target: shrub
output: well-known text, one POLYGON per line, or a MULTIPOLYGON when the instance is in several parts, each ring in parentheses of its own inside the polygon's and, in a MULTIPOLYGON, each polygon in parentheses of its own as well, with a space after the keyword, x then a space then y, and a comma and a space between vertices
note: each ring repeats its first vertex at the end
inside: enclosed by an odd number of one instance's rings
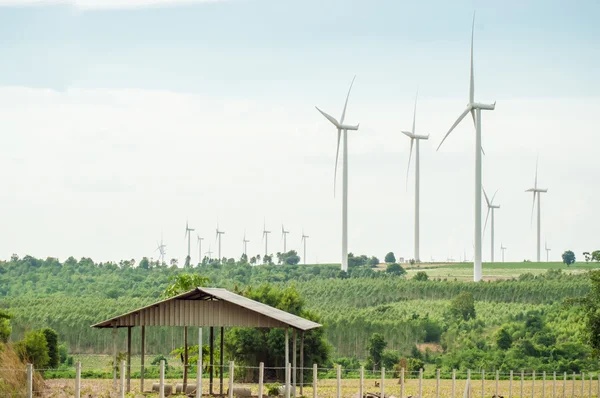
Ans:
POLYGON ((50 328, 45 328, 41 330, 46 340, 48 351, 49 360, 46 367, 53 369, 58 368, 60 362, 60 358, 58 346, 58 335, 56 331, 50 328))
POLYGON ((387 253, 384 259, 385 262, 388 263, 395 263, 396 261, 396 260, 395 256, 393 252, 388 252, 390 253, 387 253))
POLYGON ((413 276, 413 280, 418 281, 428 281, 429 278, 427 273, 424 271, 419 271, 413 276))
POLYGON ((24 339, 17 343, 16 350, 22 361, 32 363, 37 369, 45 368, 48 364, 50 360, 48 352, 48 345, 45 337, 42 331, 30 331, 25 334, 24 339))
POLYGON ((388 274, 397 275, 401 275, 405 273, 406 272, 399 263, 393 263, 388 265, 386 271, 388 274))

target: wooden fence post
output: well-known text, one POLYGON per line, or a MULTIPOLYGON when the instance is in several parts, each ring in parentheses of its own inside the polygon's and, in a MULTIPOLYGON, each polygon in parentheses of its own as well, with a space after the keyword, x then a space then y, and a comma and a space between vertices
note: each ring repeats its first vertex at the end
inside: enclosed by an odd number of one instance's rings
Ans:
POLYGON ((160 363, 160 367, 159 384, 159 398, 165 398, 164 389, 165 368, 165 361, 161 359, 160 363))
POLYGON ((26 367, 27 375, 27 397, 29 398, 33 398, 33 365, 31 364, 27 364, 27 369, 26 367))
POLYGON ((535 370, 533 370, 532 373, 532 398, 535 398, 535 370))
POLYGON ((556 371, 554 371, 553 374, 553 395, 552 393, 553 398, 556 398, 556 371))
POLYGON ((592 386, 593 376, 590 372, 589 377, 589 397, 592 398, 592 386))
POLYGON ((337 398, 341 398, 341 365, 337 365, 337 392, 336 394, 337 398))
POLYGON ((546 371, 543 371, 542 384, 542 398, 545 398, 545 393, 546 375, 546 371))
POLYGON ((360 369, 360 374, 359 393, 359 398, 363 398, 364 396, 364 366, 361 366, 360 369))
POLYGON ((575 396, 575 384, 576 374, 577 373, 573 372, 572 379, 572 398, 576 397, 575 396))
MULTIPOLYGON (((318 366, 315 362, 315 364, 313 364, 313 398, 317 398, 317 393, 318 373, 318 366)), ((261 397, 260 397, 258 398, 263 398, 261 397)))
POLYGON ((121 385, 121 395, 120 393, 121 398, 125 398, 126 386, 125 382, 126 370, 127 366, 126 365, 126 361, 124 360, 122 361, 121 362, 121 366, 120 370, 121 374, 120 373, 121 385))
POLYGON ((436 398, 439 398, 440 396, 440 371, 439 367, 436 371, 436 398))
POLYGON ((568 373, 564 372, 563 381, 563 398, 566 398, 566 392, 567 378, 567 374, 568 373))
POLYGON ((422 398, 422 381, 423 371, 422 367, 419 371, 419 398, 422 398))
POLYGON ((481 398, 485 398, 485 391, 484 387, 485 383, 485 370, 482 369, 481 376, 481 388, 482 386, 481 394, 481 398))
POLYGON ((509 398, 512 398, 512 394, 513 376, 513 370, 510 370, 509 379, 509 398))
POLYGON ((75 389, 75 398, 80 398, 81 378, 81 362, 77 361, 75 367, 76 365, 76 370, 75 389))
MULTIPOLYGON (((258 398, 263 398, 264 390, 264 363, 262 362, 260 362, 259 367, 259 383, 258 398)), ((197 397, 200 398, 202 397, 197 397)))
POLYGON ((384 398, 385 396, 385 367, 381 367, 381 383, 380 387, 381 391, 381 398, 384 398))
POLYGON ((497 398, 499 395, 499 372, 500 371, 496 370, 496 377, 495 390, 495 394, 497 398))
POLYGON ((582 370, 581 375, 581 397, 584 398, 585 396, 585 374, 582 370))
POLYGON ((520 398, 523 398, 524 386, 524 370, 522 370, 521 373, 520 393, 520 398))
POLYGON ((452 394, 451 398, 455 398, 455 394, 456 380, 456 369, 453 369, 452 372, 452 394))
POLYGON ((229 389, 228 394, 229 398, 233 398, 234 375, 235 373, 234 365, 234 361, 230 361, 229 366, 229 389))
MULTIPOLYGON (((400 398, 403 398, 404 396, 404 387, 405 379, 404 381, 405 375, 405 368, 403 367, 401 368, 400 387, 400 398)), ((362 398, 364 397, 359 397, 362 398)), ((600 381, 600 378, 599 379, 600 381)))

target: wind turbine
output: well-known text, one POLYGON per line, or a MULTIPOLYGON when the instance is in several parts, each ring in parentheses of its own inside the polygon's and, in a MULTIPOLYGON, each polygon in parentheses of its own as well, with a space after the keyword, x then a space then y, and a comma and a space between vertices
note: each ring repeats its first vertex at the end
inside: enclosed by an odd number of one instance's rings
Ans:
POLYGON ((341 267, 342 271, 348 271, 348 227, 347 223, 348 203, 348 143, 347 134, 348 130, 358 130, 360 124, 354 125, 345 125, 344 123, 349 96, 356 76, 355 75, 349 89, 341 117, 339 123, 335 118, 316 107, 319 112, 337 128, 337 143, 336 160, 334 174, 334 195, 335 197, 335 192, 337 172, 337 166, 339 154, 340 141, 343 131, 343 187, 342 210, 342 256, 341 267))
POLYGON ((491 212, 491 262, 494 262, 494 227, 495 223, 494 212, 495 209, 499 209, 501 207, 498 205, 494 205, 493 202, 496 195, 498 191, 496 191, 490 201, 484 189, 482 187, 488 209, 486 217, 484 228, 484 232, 487 225, 488 218, 491 212))
POLYGON ((548 249, 547 242, 545 242, 545 249, 547 257, 547 262, 549 262, 549 253, 551 250, 549 247, 548 249))
POLYGON ((419 207, 420 185, 420 160, 419 141, 428 139, 430 135, 417 135, 415 131, 416 113, 418 91, 415 100, 412 129, 411 132, 403 131, 401 132, 410 138, 410 149, 407 173, 407 185, 408 183, 408 179, 413 146, 416 141, 415 156, 415 198, 414 239, 414 258, 416 262, 420 262, 420 246, 419 242, 420 238, 420 214, 419 207))
POLYGON ((265 255, 268 255, 268 234, 272 233, 271 232, 266 230, 266 222, 264 222, 263 226, 263 230, 262 239, 264 239, 265 243, 265 255))
POLYGON ((204 238, 201 238, 198 233, 197 236, 197 242, 199 253, 199 263, 202 263, 202 252, 201 247, 202 249, 202 243, 201 243, 204 238))
POLYGON ((481 136, 481 110, 494 110, 496 103, 490 104, 486 104, 475 102, 474 93, 474 77, 473 54, 474 29, 475 15, 474 13, 473 18, 471 44, 469 102, 466 108, 454 123, 439 145, 438 150, 449 135, 468 113, 471 113, 476 129, 475 152, 475 223, 474 227, 475 243, 474 270, 474 281, 479 282, 482 278, 482 241, 481 218, 482 167, 482 161, 481 157, 482 153, 481 136))
POLYGON ((541 242, 541 205, 540 201, 542 193, 547 193, 548 189, 537 188, 538 172, 538 162, 536 159, 536 171, 535 178, 534 187, 527 190, 524 192, 533 192, 533 197, 532 212, 531 216, 533 219, 533 212, 535 207, 536 195, 538 200, 537 203, 538 206, 537 211, 537 262, 540 262, 541 242))
POLYGON ((304 231, 302 231, 302 234, 301 243, 303 243, 303 253, 304 265, 306 265, 306 246, 307 240, 309 237, 309 236, 304 234, 304 231))
POLYGON ((247 256, 247 243, 250 242, 250 241, 246 239, 246 233, 244 232, 243 242, 244 254, 245 255, 247 256))
POLYGON ((283 252, 286 253, 287 253, 287 234, 291 233, 290 232, 285 230, 283 224, 282 225, 282 236, 284 244, 284 248, 283 252))
POLYGON ((506 246, 505 248, 501 242, 502 259, 502 262, 506 261, 505 260, 505 251, 507 248, 506 246))
POLYGON ((217 223, 216 234, 216 240, 218 240, 218 261, 220 262, 222 258, 221 255, 221 234, 222 236, 225 232, 224 231, 220 231, 219 227, 219 223, 217 223))
POLYGON ((213 258, 211 257, 213 253, 211 250, 211 247, 209 243, 209 250, 204 254, 207 254, 210 261, 213 258))
POLYGON ((195 231, 193 230, 195 229, 189 228, 188 222, 186 219, 186 226, 185 237, 189 238, 188 239, 188 249, 187 258, 189 258, 191 265, 191 256, 190 252, 191 244, 191 232, 195 231))
POLYGON ((159 258, 160 264, 164 263, 164 259, 166 254, 166 249, 165 251, 166 245, 163 244, 163 240, 162 233, 161 234, 161 239, 159 244, 157 241, 157 247, 155 250, 155 251, 159 251, 159 258))

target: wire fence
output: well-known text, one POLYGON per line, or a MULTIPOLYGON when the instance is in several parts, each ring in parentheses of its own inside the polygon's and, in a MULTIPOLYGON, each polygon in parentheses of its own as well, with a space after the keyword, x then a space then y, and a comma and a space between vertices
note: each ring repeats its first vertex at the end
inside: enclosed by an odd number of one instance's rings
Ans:
POLYGON ((107 374, 106 369, 84 369, 78 361, 73 368, 62 368, 61 371, 75 377, 48 379, 43 377, 57 371, 53 369, 34 369, 32 365, 19 369, 5 369, 0 365, 0 375, 17 375, 24 380, 23 385, 9 390, 0 376, 0 397, 54 397, 109 397, 120 398, 152 395, 161 398, 176 394, 184 394, 191 397, 214 396, 247 398, 256 397, 307 398, 380 398, 385 397, 416 398, 600 398, 600 373, 535 372, 513 371, 507 372, 491 371, 443 371, 439 369, 425 374, 422 369, 418 371, 408 371, 404 369, 385 370, 349 369, 338 366, 334 368, 320 368, 316 364, 309 368, 298 368, 294 371, 291 363, 287 367, 237 366, 233 361, 222 366, 213 366, 211 375, 210 368, 201 363, 192 365, 170 367, 163 361, 158 365, 150 365, 135 370, 124 361, 107 374))

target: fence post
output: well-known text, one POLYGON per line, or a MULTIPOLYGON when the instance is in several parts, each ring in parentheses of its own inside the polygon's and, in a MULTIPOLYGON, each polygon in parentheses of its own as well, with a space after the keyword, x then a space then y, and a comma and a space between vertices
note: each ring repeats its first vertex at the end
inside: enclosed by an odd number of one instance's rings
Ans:
POLYGON ((341 365, 338 364, 337 367, 337 395, 336 393, 337 398, 341 398, 341 365))
POLYGON ((200 327, 198 331, 199 351, 198 359, 197 363, 196 390, 196 398, 202 398, 202 378, 203 374, 202 341, 202 328, 200 327))
POLYGON ((453 369, 452 372, 452 394, 451 398, 455 398, 455 393, 456 375, 456 369, 453 369))
POLYGON ((361 366, 360 369, 360 373, 359 392, 359 398, 363 398, 364 394, 364 366, 361 366))
POLYGON ((585 396, 585 374, 582 370, 581 375, 581 397, 584 398, 585 396))
POLYGON ((533 370, 532 373, 532 398, 535 398, 535 370, 533 370))
POLYGON ((592 386, 593 376, 590 372, 589 377, 589 397, 592 398, 592 386))
POLYGON ((423 371, 422 367, 419 371, 419 398, 422 398, 422 383, 423 371))
POLYGON ((436 398, 439 398, 440 390, 440 371, 439 367, 436 371, 436 398))
MULTIPOLYGON (((313 398, 317 398, 317 392, 318 372, 318 366, 315 362, 315 364, 313 364, 313 398)), ((261 398, 263 397, 258 397, 261 398)))
POLYGON ((495 390, 495 394, 497 398, 499 394, 499 372, 500 371, 496 370, 496 377, 495 390))
POLYGON ((465 392, 464 394, 465 398, 471 398, 471 390, 470 386, 471 380, 471 371, 469 368, 467 371, 467 381, 465 387, 465 392))
POLYGON ((120 373, 121 383, 121 395, 120 393, 121 398, 124 398, 125 396, 126 387, 125 383, 126 365, 126 361, 124 360, 122 361, 121 362, 121 370, 120 368, 121 374, 120 373))
POLYGON ((33 365, 31 364, 27 364, 27 396, 28 398, 32 398, 33 396, 33 365))
POLYGON ((546 371, 543 371, 542 386, 542 398, 545 398, 545 392, 546 376, 546 371))
POLYGON ((521 373, 520 393, 520 398, 523 398, 524 386, 524 370, 522 370, 521 373))
POLYGON ((286 398, 290 398, 291 390, 291 364, 288 362, 286 366, 286 389, 285 396, 286 398))
POLYGON ((159 398, 165 398, 164 392, 164 388, 165 368, 165 361, 161 359, 160 363, 160 367, 159 384, 159 398))
POLYGON ((233 394, 234 376, 234 371, 235 373, 234 366, 234 361, 230 361, 229 366, 229 389, 228 394, 229 398, 233 398, 233 394))
POLYGON ((556 371, 554 371, 553 374, 553 395, 552 393, 553 398, 556 398, 556 371))
POLYGON ((509 379, 509 398, 512 398, 512 393, 513 375, 513 370, 510 370, 509 379))
MULTIPOLYGON (((264 393, 264 363, 262 362, 260 362, 259 367, 259 384, 258 389, 259 387, 258 394, 258 398, 262 398, 264 393)), ((200 398, 202 397, 197 397, 200 398)))
POLYGON ((568 373, 564 372, 563 381, 563 398, 566 398, 566 390, 567 378, 567 374, 568 373))
POLYGON ((572 379, 572 398, 576 397, 575 396, 575 384, 576 374, 577 373, 573 372, 572 379))
POLYGON ((385 367, 381 367, 381 386, 380 384, 381 392, 381 398, 384 398, 385 396, 385 367))
MULTIPOLYGON (((403 367, 401 368, 400 387, 400 398, 403 398, 404 396, 404 385, 405 379, 404 381, 405 373, 405 368, 403 367)), ((362 398, 364 397, 359 397, 362 398)), ((600 381, 600 378, 599 379, 600 381)))
POLYGON ((81 362, 77 360, 76 365, 76 370, 75 389, 75 398, 80 398, 81 375, 81 362))
POLYGON ((485 370, 482 369, 481 376, 481 384, 482 388, 481 393, 481 398, 485 398, 485 391, 484 387, 485 379, 485 370))

